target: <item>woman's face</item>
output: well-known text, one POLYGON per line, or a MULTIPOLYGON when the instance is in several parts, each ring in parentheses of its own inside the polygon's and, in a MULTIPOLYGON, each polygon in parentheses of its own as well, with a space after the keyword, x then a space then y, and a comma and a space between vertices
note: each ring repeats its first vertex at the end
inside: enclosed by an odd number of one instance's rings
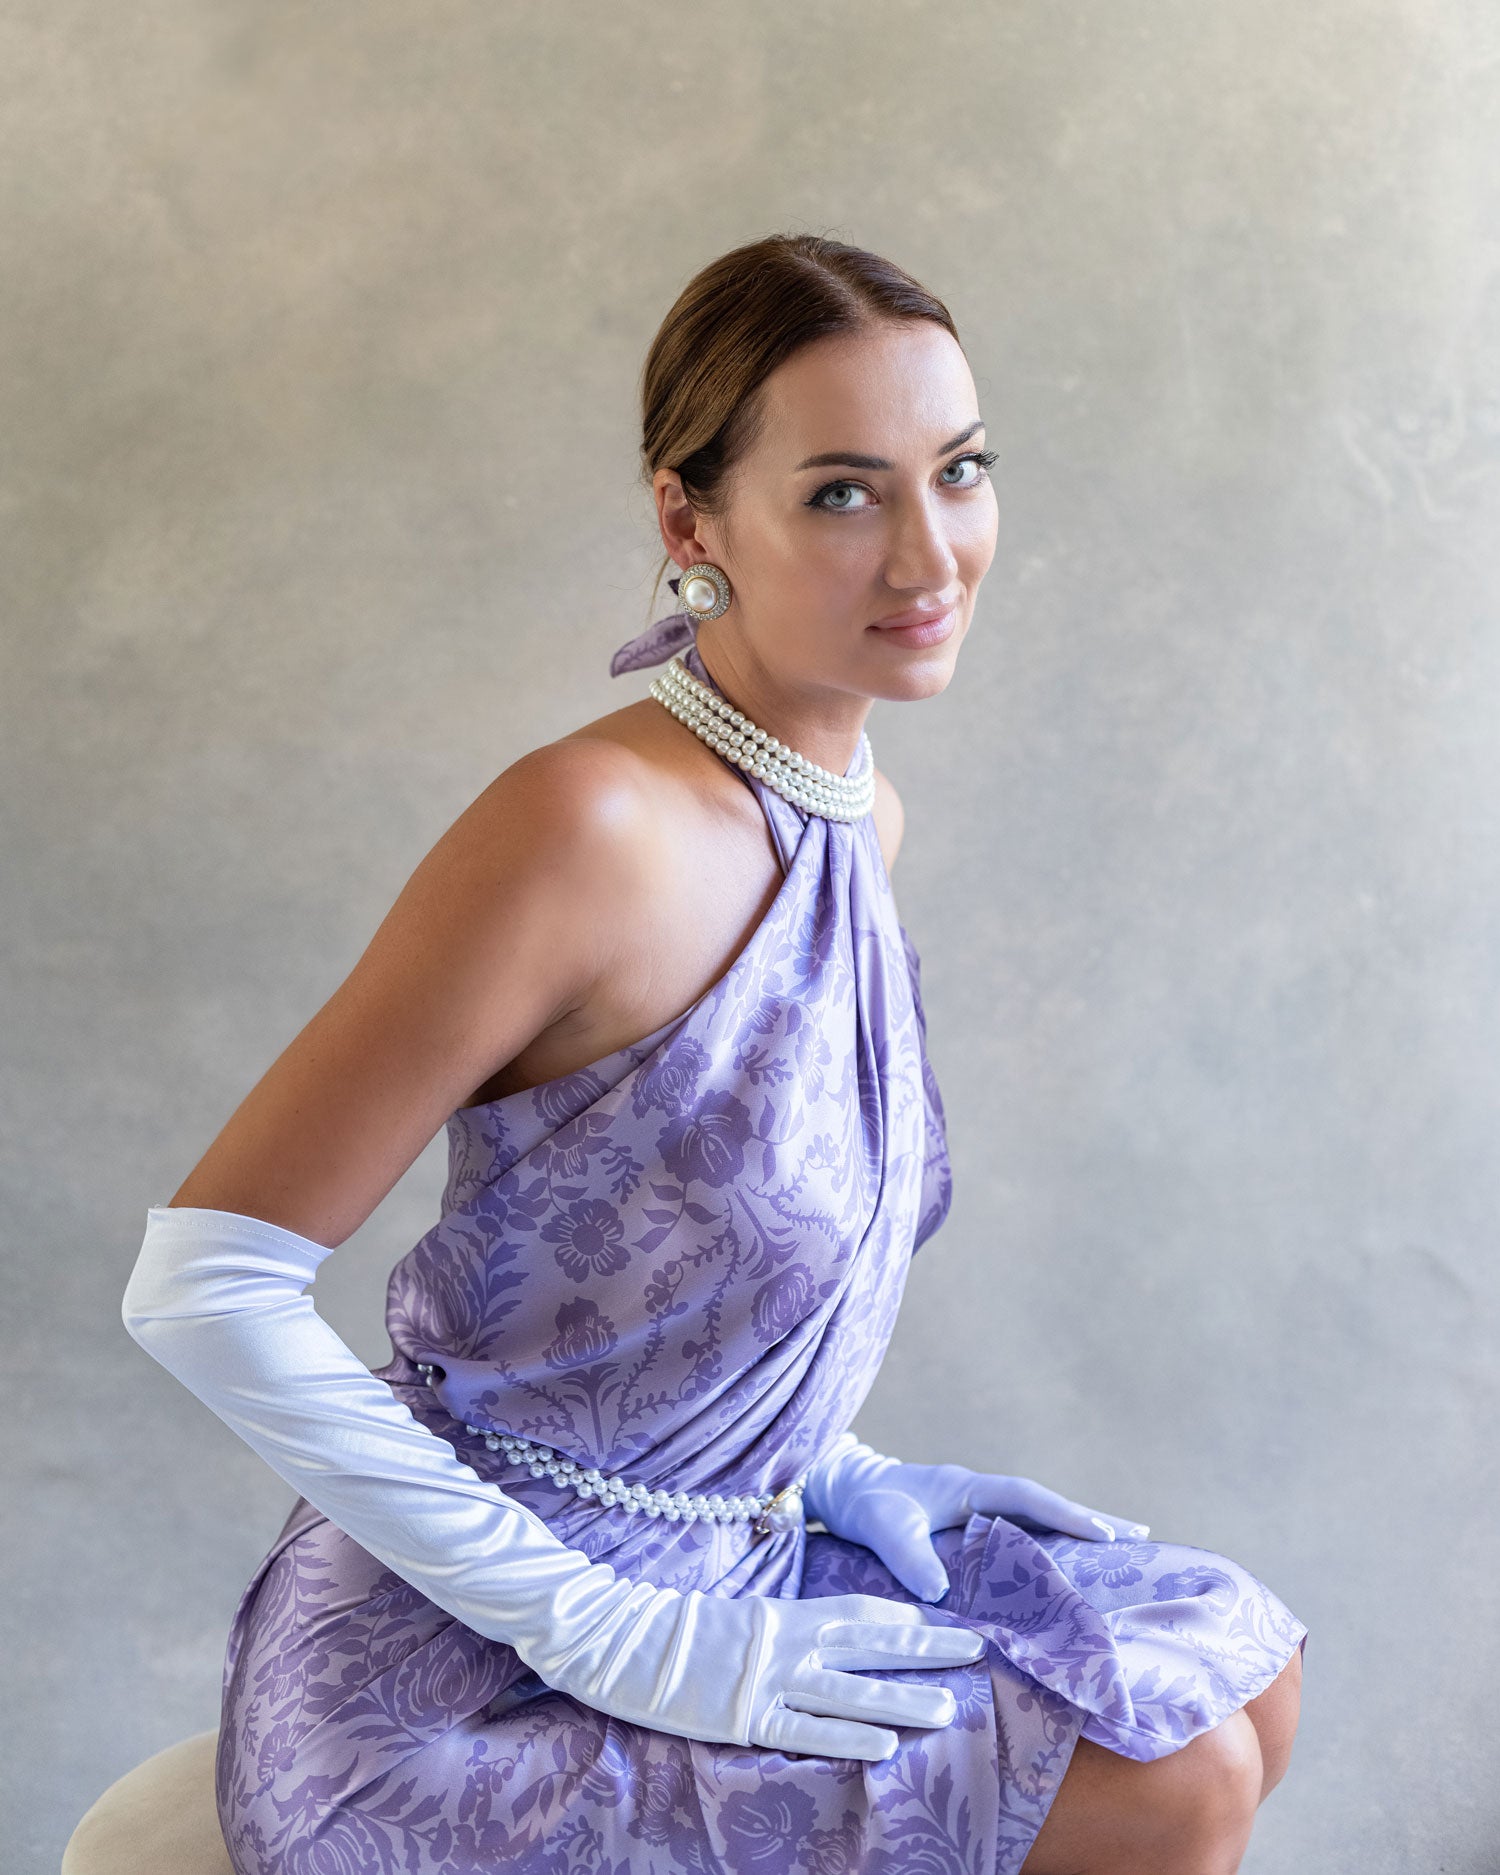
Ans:
POLYGON ((945 688, 997 544, 998 514, 972 376, 960 345, 933 320, 881 323, 863 334, 838 334, 803 347, 766 379, 762 433, 730 475, 725 527, 704 516, 695 525, 703 555, 728 573, 734 595, 729 612, 700 628, 704 645, 730 644, 736 665, 746 656, 779 686, 804 684, 868 698, 918 698, 945 688), (948 621, 920 635, 886 628, 898 614, 948 612, 948 621), (738 610, 737 630, 723 633, 738 610))

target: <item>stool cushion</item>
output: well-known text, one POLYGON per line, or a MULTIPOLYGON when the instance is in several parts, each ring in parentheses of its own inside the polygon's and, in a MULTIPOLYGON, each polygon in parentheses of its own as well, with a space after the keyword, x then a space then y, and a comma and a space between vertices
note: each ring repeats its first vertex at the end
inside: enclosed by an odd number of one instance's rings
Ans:
POLYGON ((218 1733, 215 1728, 172 1744, 126 1772, 102 1794, 78 1823, 64 1851, 60 1875, 235 1875, 218 1822, 213 1781, 218 1733))

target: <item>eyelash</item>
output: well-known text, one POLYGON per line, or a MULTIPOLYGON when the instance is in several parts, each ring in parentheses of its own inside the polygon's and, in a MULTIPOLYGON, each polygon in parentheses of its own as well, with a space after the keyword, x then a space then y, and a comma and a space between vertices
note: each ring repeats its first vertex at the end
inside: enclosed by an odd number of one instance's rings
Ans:
MULTIPOLYGON (((976 481, 963 487, 961 492, 969 492, 983 481, 988 479, 988 472, 998 458, 996 452, 986 450, 970 453, 953 459, 945 468, 951 468, 964 461, 975 461, 980 465, 981 475, 976 481)), ((820 508, 825 512, 857 512, 858 510, 835 510, 824 506, 822 497, 833 489, 845 487, 862 486, 845 477, 823 484, 804 504, 813 508, 820 508)), ((961 485, 944 484, 951 487, 961 485)))

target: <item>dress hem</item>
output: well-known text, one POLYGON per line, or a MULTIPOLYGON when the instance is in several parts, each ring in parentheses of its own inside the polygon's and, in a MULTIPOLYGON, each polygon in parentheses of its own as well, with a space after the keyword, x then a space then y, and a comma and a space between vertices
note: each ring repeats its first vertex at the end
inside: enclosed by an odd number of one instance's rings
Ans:
MULTIPOLYGON (((1172 1755, 1206 1733, 1215 1729, 1252 1700, 1268 1689, 1285 1669, 1293 1655, 1302 1647, 1308 1632, 1306 1624, 1296 1623, 1300 1631, 1283 1658, 1255 1685, 1222 1711, 1180 1739, 1165 1739, 1159 1732, 1114 1720, 1100 1722, 1118 1733, 1127 1734, 1152 1748, 1145 1758, 1132 1758, 1137 1762, 1155 1762, 1172 1755)), ((1079 1735, 1106 1749, 1116 1750, 1108 1741, 1089 1733, 1088 1724, 1095 1715, 1086 1714, 1079 1735)), ((1130 1753, 1115 1751, 1117 1756, 1132 1757, 1130 1753)))

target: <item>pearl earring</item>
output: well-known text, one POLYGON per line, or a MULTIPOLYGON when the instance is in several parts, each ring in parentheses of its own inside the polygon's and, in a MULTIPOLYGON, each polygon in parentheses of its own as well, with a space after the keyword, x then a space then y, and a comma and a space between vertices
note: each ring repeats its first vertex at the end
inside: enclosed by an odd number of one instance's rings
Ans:
POLYGON ((684 569, 676 583, 677 594, 684 606, 699 623, 722 616, 730 604, 731 590, 727 575, 714 563, 698 562, 684 569))

